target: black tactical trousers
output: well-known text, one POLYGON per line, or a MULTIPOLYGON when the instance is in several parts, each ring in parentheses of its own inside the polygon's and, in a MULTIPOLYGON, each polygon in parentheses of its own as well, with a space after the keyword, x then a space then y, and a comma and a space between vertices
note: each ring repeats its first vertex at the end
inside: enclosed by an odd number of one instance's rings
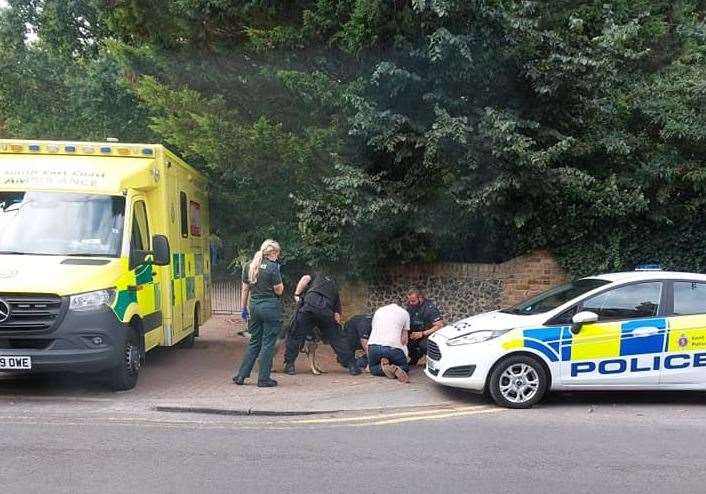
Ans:
POLYGON ((322 304, 312 304, 306 301, 298 310, 294 329, 288 333, 286 341, 285 358, 285 363, 294 363, 307 336, 312 332, 314 327, 318 327, 321 333, 323 341, 331 345, 337 356, 337 360, 342 366, 347 367, 354 363, 354 351, 345 337, 341 328, 335 320, 334 313, 332 309, 322 304))
POLYGON ((427 354, 428 336, 421 339, 408 342, 408 349, 410 364, 415 365, 420 358, 427 354))

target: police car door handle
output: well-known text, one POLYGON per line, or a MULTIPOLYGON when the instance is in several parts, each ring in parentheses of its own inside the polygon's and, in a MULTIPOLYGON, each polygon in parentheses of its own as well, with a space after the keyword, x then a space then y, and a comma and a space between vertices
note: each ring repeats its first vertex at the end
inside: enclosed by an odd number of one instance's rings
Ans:
POLYGON ((636 328, 633 332, 633 336, 638 337, 642 337, 654 335, 658 333, 659 329, 655 327, 644 327, 640 328, 636 328))

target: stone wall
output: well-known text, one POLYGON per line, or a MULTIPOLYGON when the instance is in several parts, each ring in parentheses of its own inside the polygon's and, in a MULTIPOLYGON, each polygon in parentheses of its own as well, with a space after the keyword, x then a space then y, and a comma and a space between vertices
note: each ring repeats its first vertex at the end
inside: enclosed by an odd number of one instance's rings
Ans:
POLYGON ((512 305, 534 294, 566 281, 566 276, 552 256, 547 251, 540 251, 500 264, 475 264, 449 263, 406 265, 390 268, 369 282, 349 282, 342 285, 341 293, 346 317, 360 313, 372 313, 376 308, 393 302, 403 304, 407 290, 411 287, 418 287, 425 291, 427 297, 438 305, 447 321, 453 321, 483 312, 512 305))

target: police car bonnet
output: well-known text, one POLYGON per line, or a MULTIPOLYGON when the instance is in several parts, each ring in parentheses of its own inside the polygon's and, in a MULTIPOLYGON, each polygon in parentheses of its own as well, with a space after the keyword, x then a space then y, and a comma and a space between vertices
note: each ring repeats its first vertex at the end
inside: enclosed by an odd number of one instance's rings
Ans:
POLYGON ((509 314, 498 311, 494 311, 476 315, 453 323, 443 328, 437 334, 446 338, 451 338, 474 331, 485 330, 503 330, 510 329, 532 325, 541 325, 547 318, 546 314, 530 315, 523 315, 509 314))

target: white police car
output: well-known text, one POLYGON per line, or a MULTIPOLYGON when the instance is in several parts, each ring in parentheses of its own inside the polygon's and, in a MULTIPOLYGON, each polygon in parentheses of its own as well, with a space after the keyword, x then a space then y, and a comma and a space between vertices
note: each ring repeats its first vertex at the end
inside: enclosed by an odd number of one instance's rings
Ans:
POLYGON ((440 384, 488 393, 499 405, 512 408, 529 408, 538 402, 548 390, 630 390, 645 389, 706 390, 706 275, 658 271, 637 271, 600 275, 580 279, 549 290, 511 308, 477 315, 444 327, 429 338, 426 375, 440 384))

